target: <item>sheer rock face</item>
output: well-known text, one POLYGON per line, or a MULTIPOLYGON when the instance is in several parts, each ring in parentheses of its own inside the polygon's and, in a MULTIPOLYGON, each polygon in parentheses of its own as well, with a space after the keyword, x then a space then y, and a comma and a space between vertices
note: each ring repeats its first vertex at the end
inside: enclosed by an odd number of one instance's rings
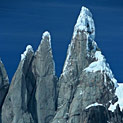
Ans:
POLYGON ((50 34, 47 32, 45 32, 42 37, 42 39, 41 43, 38 48, 38 49, 35 54, 35 58, 34 58, 32 66, 33 68, 33 72, 36 79, 36 89, 35 96, 37 104, 37 111, 38 123, 49 123, 53 118, 55 113, 56 107, 56 84, 57 78, 55 76, 55 70, 53 58, 51 46, 51 44, 50 39, 51 41, 50 34))
POLYGON ((7 74, 4 66, 1 60, 0 61, 0 109, 3 103, 5 98, 8 91, 9 85, 8 75, 7 74))
POLYGON ((50 34, 47 32, 45 32, 42 37, 42 39, 41 43, 38 48, 35 55, 31 46, 27 46, 26 50, 21 56, 21 61, 15 74, 12 80, 10 88, 5 100, 5 101, 2 107, 2 123, 25 123, 23 122, 30 123, 49 123, 53 118, 55 113, 56 107, 56 83, 57 79, 55 75, 54 61, 53 60, 50 38, 50 34))
POLYGON ((35 54, 31 46, 27 46, 26 50, 21 56, 21 61, 15 74, 12 80, 8 93, 7 92, 9 84, 7 74, 1 61, 0 63, 0 99, 1 113, 0 122, 3 123, 96 123, 106 123, 110 122, 115 123, 123 123, 123 113, 121 107, 123 108, 122 101, 120 93, 123 88, 121 86, 119 88, 110 68, 100 50, 94 40, 95 36, 95 28, 94 23, 91 12, 87 8, 83 7, 75 25, 72 39, 68 49, 66 60, 63 69, 63 71, 59 79, 59 81, 55 75, 55 66, 52 53, 51 42, 51 38, 49 32, 43 33, 42 40, 35 54), (115 105, 119 103, 119 105, 115 105))

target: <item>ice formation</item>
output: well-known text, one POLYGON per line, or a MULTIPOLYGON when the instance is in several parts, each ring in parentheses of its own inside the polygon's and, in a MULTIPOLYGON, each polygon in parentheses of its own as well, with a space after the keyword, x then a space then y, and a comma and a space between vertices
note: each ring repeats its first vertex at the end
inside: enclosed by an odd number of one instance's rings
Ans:
POLYGON ((118 101, 113 105, 112 103, 108 109, 112 111, 113 113, 116 108, 117 104, 119 104, 121 112, 123 108, 123 83, 119 83, 118 85, 119 85, 116 90, 115 95, 118 97, 118 101))
POLYGON ((74 30, 73 39, 76 35, 78 30, 84 31, 89 33, 90 37, 94 40, 95 36, 95 27, 91 12, 90 13, 89 9, 83 6, 81 10, 80 14, 77 20, 75 27, 74 26, 74 30))
POLYGON ((25 50, 23 54, 21 54, 21 61, 24 60, 25 60, 26 56, 29 51, 34 52, 32 46, 30 45, 29 44, 26 48, 26 52, 25 50))
MULTIPOLYGON (((105 58, 102 54, 101 51, 96 51, 95 53, 95 57, 96 61, 92 62, 88 67, 84 69, 84 71, 89 72, 95 72, 99 71, 104 72, 104 75, 106 76, 107 75, 111 80, 114 84, 116 89, 117 85, 118 87, 117 82, 117 80, 115 79, 113 74, 109 66, 110 65, 106 63, 106 59, 105 58)), ((106 77, 105 77, 105 81, 103 82, 106 82, 106 77)))
POLYGON ((45 31, 42 36, 42 39, 46 39, 44 38, 47 37, 50 39, 50 33, 47 31, 45 31))
POLYGON ((103 104, 100 104, 96 102, 97 103, 91 104, 84 109, 87 109, 94 106, 103 106, 103 104))

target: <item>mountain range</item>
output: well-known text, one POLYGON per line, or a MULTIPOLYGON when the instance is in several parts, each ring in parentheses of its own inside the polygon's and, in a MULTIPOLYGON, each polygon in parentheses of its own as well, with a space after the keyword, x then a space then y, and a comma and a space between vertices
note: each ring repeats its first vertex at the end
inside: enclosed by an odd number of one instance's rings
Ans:
POLYGON ((0 123, 123 123, 123 98, 122 94, 123 90, 123 84, 119 84, 115 78, 110 67, 100 49, 95 41, 95 26, 92 14, 88 8, 82 6, 82 8, 74 28, 72 39, 70 45, 69 43, 66 59, 64 65, 63 70, 59 78, 56 76, 55 69, 55 63, 53 58, 51 42, 51 34, 47 31, 43 33, 41 42, 38 48, 35 53, 31 45, 27 46, 23 54, 21 54, 21 59, 17 69, 10 84, 7 73, 3 64, 0 59, 0 123))

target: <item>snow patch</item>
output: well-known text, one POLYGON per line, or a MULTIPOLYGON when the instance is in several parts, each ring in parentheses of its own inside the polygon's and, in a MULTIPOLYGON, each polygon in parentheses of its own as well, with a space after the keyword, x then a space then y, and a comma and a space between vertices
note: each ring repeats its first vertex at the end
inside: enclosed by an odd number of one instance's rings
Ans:
POLYGON ((114 112, 114 111, 116 108, 117 104, 119 104, 121 112, 123 109, 123 83, 119 83, 117 84, 119 85, 116 89, 115 95, 118 97, 118 101, 113 105, 112 103, 108 109, 109 110, 113 112, 114 112))
POLYGON ((87 109, 91 107, 98 106, 103 106, 103 104, 100 104, 96 102, 97 103, 91 104, 84 109, 87 109))
POLYGON ((27 53, 31 51, 32 52, 34 52, 32 46, 30 45, 29 44, 26 48, 26 52, 25 50, 23 54, 21 54, 21 61, 24 60, 25 60, 25 58, 27 54, 27 53))
POLYGON ((115 88, 117 87, 117 80, 115 79, 109 66, 110 65, 106 63, 106 59, 105 58, 102 54, 101 51, 96 51, 95 53, 95 57, 96 61, 92 62, 88 67, 83 70, 83 71, 90 72, 95 72, 99 71, 104 72, 104 78, 105 76, 104 81, 106 84, 106 75, 109 77, 114 84, 115 88))
POLYGON ((83 93, 81 89, 80 94, 81 96, 83 93))
POLYGON ((47 31, 45 31, 42 36, 42 39, 45 39, 45 37, 50 37, 50 33, 47 31))
POLYGON ((51 36, 49 32, 47 31, 45 31, 42 36, 43 41, 42 42, 44 41, 48 41, 50 45, 51 48, 51 36), (48 38, 48 40, 45 39, 48 38))
POLYGON ((70 59, 71 53, 71 44, 69 44, 67 55, 67 56, 63 69, 63 73, 66 73, 67 69, 67 68, 71 63, 69 59, 70 59))
POLYGON ((2 62, 1 57, 0 59, 1 64, 2 62))
POLYGON ((83 6, 81 10, 80 14, 77 20, 76 24, 74 28, 73 39, 76 35, 78 30, 84 31, 89 33, 91 38, 94 39, 95 37, 95 27, 94 22, 92 18, 92 15, 88 8, 87 8, 83 6))

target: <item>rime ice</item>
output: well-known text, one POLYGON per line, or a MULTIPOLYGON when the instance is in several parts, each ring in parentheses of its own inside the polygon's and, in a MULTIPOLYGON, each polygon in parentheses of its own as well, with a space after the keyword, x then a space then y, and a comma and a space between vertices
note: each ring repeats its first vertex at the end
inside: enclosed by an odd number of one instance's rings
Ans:
POLYGON ((82 7, 80 14, 77 20, 76 24, 74 28, 74 30, 73 39, 76 35, 78 30, 84 31, 89 33, 89 35, 94 41, 95 35, 95 27, 91 12, 90 12, 88 8, 84 7, 82 7))
POLYGON ((26 48, 26 52, 25 50, 23 54, 21 54, 21 61, 25 59, 26 56, 29 51, 34 52, 32 46, 30 45, 29 44, 26 48))

